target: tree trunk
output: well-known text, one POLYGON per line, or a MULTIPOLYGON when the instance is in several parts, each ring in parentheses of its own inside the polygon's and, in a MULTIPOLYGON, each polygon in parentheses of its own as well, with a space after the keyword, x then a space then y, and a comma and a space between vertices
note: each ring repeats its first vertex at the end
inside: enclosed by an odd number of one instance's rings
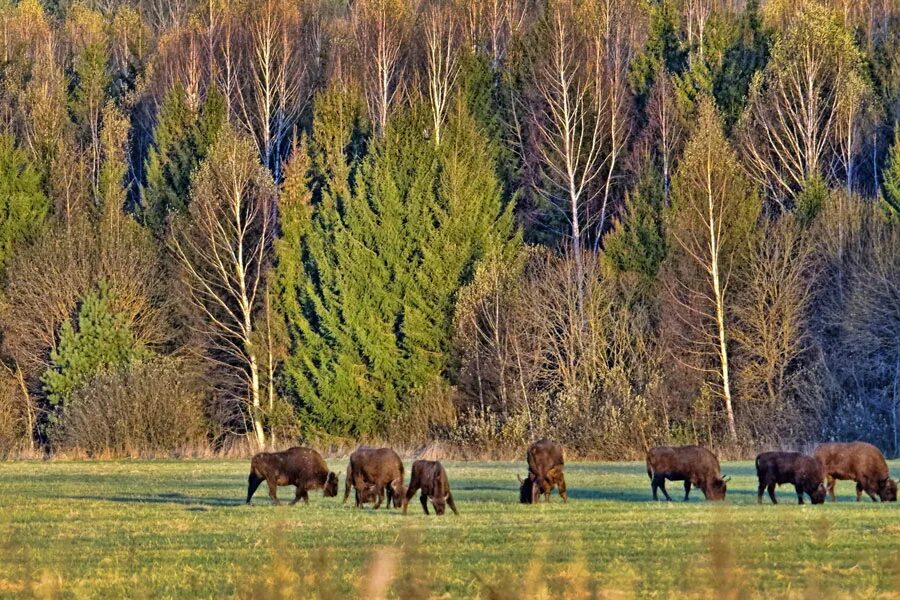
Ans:
POLYGON ((261 417, 261 400, 258 359, 255 352, 250 352, 249 355, 251 401, 252 405, 250 413, 257 444, 259 450, 264 450, 266 446, 266 438, 261 417))
POLYGON ((715 214, 713 189, 711 177, 712 169, 712 157, 707 155, 707 171, 708 222, 710 238, 710 274, 712 282, 716 313, 716 319, 723 391, 723 397, 725 405, 728 428, 732 441, 737 441, 736 429, 731 394, 724 303, 724 293, 719 270, 719 254, 721 239, 717 230, 720 225, 717 221, 715 214))

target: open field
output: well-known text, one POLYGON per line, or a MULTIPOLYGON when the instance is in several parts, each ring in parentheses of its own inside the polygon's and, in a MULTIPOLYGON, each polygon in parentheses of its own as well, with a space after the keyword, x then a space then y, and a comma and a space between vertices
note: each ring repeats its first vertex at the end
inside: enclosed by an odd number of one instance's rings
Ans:
MULTIPOLYGON (((525 473, 521 463, 446 463, 461 515, 425 518, 416 500, 405 519, 397 510, 356 510, 342 504, 344 461, 328 461, 342 476, 339 498, 324 498, 314 491, 309 505, 273 507, 262 485, 250 507, 243 505, 248 461, 181 461, 53 462, 0 463, 0 596, 83 597, 315 597, 353 597, 379 585, 375 572, 396 571, 390 597, 516 598, 549 597, 668 597, 683 589, 692 597, 721 597, 725 590, 739 590, 741 598, 765 595, 800 597, 895 596, 900 588, 900 504, 853 503, 853 483, 840 482, 838 504, 798 507, 791 485, 780 488, 780 506, 757 506, 755 473, 750 462, 724 464, 722 472, 732 475, 727 504, 711 505, 695 489, 691 503, 651 503, 647 475, 641 463, 567 464, 571 502, 564 506, 554 492, 552 505, 518 506, 516 472, 525 473)), ((280 498, 291 500, 294 488, 280 488, 280 498)), ((669 485, 676 499, 682 492, 680 485, 669 485)), ((892 462, 892 474, 900 473, 900 463, 892 462)))

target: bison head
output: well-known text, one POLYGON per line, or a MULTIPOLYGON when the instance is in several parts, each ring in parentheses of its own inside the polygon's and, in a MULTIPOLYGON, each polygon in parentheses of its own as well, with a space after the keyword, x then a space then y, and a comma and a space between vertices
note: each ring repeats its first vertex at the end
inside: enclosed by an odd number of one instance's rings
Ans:
POLYGON ((395 508, 401 508, 406 495, 406 487, 404 486, 402 477, 392 481, 390 484, 391 489, 393 493, 393 503, 395 508))
POLYGON ((447 504, 447 496, 441 496, 437 497, 429 497, 434 507, 435 513, 438 515, 442 515, 445 513, 447 504))
POLYGON ((721 478, 723 477, 717 477, 707 485, 706 496, 708 500, 724 500, 726 495, 727 487, 727 482, 731 477, 721 478))
POLYGON ((822 504, 825 502, 827 490, 823 482, 819 482, 818 486, 810 493, 810 497, 812 504, 822 504))
POLYGON ((529 504, 534 503, 536 486, 530 473, 523 481, 522 477, 517 475, 520 485, 520 503, 525 504, 529 504))
POLYGON ((333 497, 337 496, 338 492, 338 475, 333 472, 329 472, 327 476, 323 491, 325 497, 333 497))
POLYGON ((897 501, 897 497, 898 489, 897 482, 888 478, 886 478, 879 482, 879 489, 878 491, 880 499, 884 502, 893 502, 897 501))

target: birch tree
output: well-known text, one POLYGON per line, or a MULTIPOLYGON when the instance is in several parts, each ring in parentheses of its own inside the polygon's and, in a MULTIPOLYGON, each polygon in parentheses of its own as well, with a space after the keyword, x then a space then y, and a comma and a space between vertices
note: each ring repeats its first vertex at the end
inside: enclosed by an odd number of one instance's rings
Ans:
POLYGON ((672 304, 678 332, 675 357, 685 365, 702 373, 707 384, 721 400, 725 412, 727 429, 733 442, 737 439, 730 366, 730 344, 732 317, 730 302, 736 267, 749 246, 749 242, 760 207, 756 196, 748 184, 734 152, 724 137, 721 121, 710 99, 704 99, 700 107, 698 125, 688 143, 673 184, 672 210, 669 228, 671 255, 666 286, 672 304))
MULTIPOLYGON (((582 58, 586 50, 598 50, 586 42, 583 25, 575 7, 565 2, 560 2, 551 7, 546 24, 547 45, 544 58, 535 64, 533 74, 538 100, 532 111, 532 122, 537 135, 538 157, 544 183, 537 190, 563 217, 568 227, 567 235, 575 263, 575 276, 578 280, 579 306, 583 303, 585 237, 588 233, 587 214, 599 194, 598 180, 602 175, 604 133, 600 116, 604 111, 604 98, 597 88, 599 81, 598 73, 589 67, 582 58)), ((600 68, 595 56, 594 69, 600 68)))
POLYGON ((837 150, 840 146, 841 118, 853 118, 862 95, 859 90, 864 80, 862 55, 856 46, 851 32, 841 24, 830 10, 815 2, 804 2, 801 7, 783 17, 786 21, 784 29, 776 38, 770 62, 752 83, 747 115, 743 119, 743 147, 752 173, 759 183, 764 186, 778 203, 783 204, 816 177, 827 177, 832 162, 839 159, 837 150))
POLYGON ((226 126, 220 133, 208 159, 199 168, 191 194, 190 218, 172 238, 172 248, 182 268, 185 293, 198 315, 194 326, 207 342, 207 357, 228 382, 220 391, 233 399, 245 419, 249 419, 252 438, 259 448, 265 447, 260 373, 263 351, 256 343, 256 318, 265 290, 265 274, 269 265, 273 231, 275 188, 269 174, 259 161, 252 141, 226 126))
POLYGON ((352 5, 351 26, 357 55, 356 60, 361 70, 359 76, 366 100, 369 116, 379 136, 384 132, 391 108, 401 94, 404 82, 403 69, 403 53, 409 29, 408 9, 403 0, 359 0, 352 5))

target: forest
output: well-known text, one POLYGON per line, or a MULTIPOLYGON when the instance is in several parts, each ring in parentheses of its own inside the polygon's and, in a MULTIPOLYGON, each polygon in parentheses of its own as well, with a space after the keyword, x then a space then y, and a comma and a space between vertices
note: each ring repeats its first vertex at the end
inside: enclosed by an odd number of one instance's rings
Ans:
POLYGON ((574 456, 623 460, 659 443, 702 443, 736 457, 778 446, 795 447, 826 440, 866 440, 897 457, 900 447, 900 4, 886 0, 0 0, 0 455, 127 456, 270 448, 299 440, 334 445, 383 440, 413 448, 438 443, 460 455, 508 455, 540 436, 558 438, 574 456))

